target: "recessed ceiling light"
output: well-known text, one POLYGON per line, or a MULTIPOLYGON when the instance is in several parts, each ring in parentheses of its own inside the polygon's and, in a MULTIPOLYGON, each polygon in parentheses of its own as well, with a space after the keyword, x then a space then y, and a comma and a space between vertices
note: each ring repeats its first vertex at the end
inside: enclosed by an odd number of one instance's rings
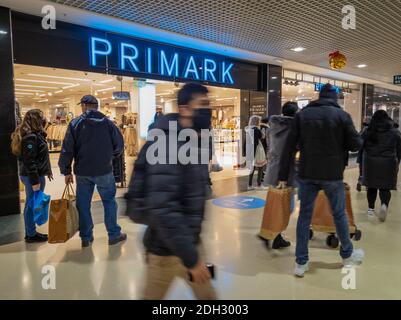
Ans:
POLYGON ((4 30, 0 30, 0 34, 8 34, 8 32, 4 30))
POLYGON ((307 49, 303 47, 297 47, 295 48, 290 49, 295 52, 301 52, 307 49))
POLYGON ((356 66, 359 68, 364 68, 368 66, 365 64, 360 64, 356 66))

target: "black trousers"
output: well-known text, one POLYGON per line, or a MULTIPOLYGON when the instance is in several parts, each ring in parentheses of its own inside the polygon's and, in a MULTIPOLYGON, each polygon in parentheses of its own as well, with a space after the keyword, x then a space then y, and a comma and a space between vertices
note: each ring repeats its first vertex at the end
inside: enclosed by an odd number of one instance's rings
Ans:
POLYGON ((248 185, 251 186, 253 185, 253 180, 254 174, 256 170, 258 171, 257 178, 257 184, 259 187, 262 183, 265 167, 254 167, 252 171, 249 176, 249 181, 248 185))
MULTIPOLYGON (((369 206, 370 209, 374 209, 376 200, 377 198, 378 189, 374 188, 368 188, 367 193, 368 202, 369 206)), ((379 196, 382 204, 384 204, 387 206, 388 206, 391 198, 391 194, 390 190, 386 189, 380 189, 379 192, 379 196)))

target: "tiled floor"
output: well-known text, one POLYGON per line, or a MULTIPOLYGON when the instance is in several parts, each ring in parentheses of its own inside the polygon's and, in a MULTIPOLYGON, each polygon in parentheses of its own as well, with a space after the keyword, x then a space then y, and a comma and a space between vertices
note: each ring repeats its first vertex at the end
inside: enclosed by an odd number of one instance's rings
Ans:
MULTIPOLYGON (((394 191, 388 220, 384 223, 368 220, 365 213, 367 208, 365 192, 359 193, 352 191, 353 205, 358 226, 363 232, 362 240, 355 245, 366 250, 366 258, 362 266, 356 267, 356 290, 345 290, 341 287, 343 277, 338 250, 328 249, 325 244, 326 234, 316 234, 316 239, 310 242, 311 270, 303 279, 297 279, 292 274, 294 262, 294 246, 281 251, 268 250, 256 236, 259 230, 262 214, 262 209, 244 210, 225 209, 212 205, 209 199, 207 206, 207 219, 204 224, 203 239, 211 261, 217 266, 217 277, 214 282, 221 299, 401 299, 401 273, 401 194, 394 191)), ((128 234, 128 241, 120 246, 108 248, 107 237, 102 221, 102 211, 99 203, 94 203, 95 229, 95 241, 92 249, 80 250, 80 239, 76 236, 65 244, 55 245, 26 245, 21 240, 23 235, 21 217, 5 217, 0 219, 0 263, 1 267, 0 282, 0 299, 135 299, 139 297, 143 278, 143 253, 141 241, 143 228, 132 223, 123 216, 119 220, 123 228, 128 234), (47 265, 55 266, 56 273, 56 290, 42 290, 42 268, 47 265)), ((265 198, 266 192, 241 192, 246 187, 246 178, 214 181, 214 196, 239 193, 265 198)), ((173 299, 192 299, 192 295, 183 282, 177 279, 166 298, 173 299)), ((297 213, 293 215, 286 236, 294 243, 297 213)), ((346 172, 346 180, 354 186, 357 170, 352 168, 346 172)), ((124 209, 120 200, 120 212, 124 209)))

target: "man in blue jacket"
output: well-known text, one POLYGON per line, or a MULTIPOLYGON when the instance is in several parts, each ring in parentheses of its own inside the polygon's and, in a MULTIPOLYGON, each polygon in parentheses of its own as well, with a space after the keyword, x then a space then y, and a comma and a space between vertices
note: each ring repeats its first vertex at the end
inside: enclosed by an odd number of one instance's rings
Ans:
POLYGON ((81 98, 82 115, 72 120, 67 130, 64 140, 59 161, 60 172, 65 176, 65 184, 74 183, 71 166, 74 160, 74 174, 76 175, 77 191, 76 203, 80 218, 79 223, 80 235, 82 242, 82 247, 89 247, 93 241, 93 223, 91 215, 91 200, 96 186, 103 203, 105 214, 105 224, 109 238, 109 245, 113 245, 127 239, 126 234, 121 233, 121 229, 117 222, 117 204, 115 199, 116 188, 112 165, 113 158, 120 156, 124 149, 124 143, 123 138, 119 130, 105 115, 98 111, 98 100, 93 96, 87 95, 81 98))

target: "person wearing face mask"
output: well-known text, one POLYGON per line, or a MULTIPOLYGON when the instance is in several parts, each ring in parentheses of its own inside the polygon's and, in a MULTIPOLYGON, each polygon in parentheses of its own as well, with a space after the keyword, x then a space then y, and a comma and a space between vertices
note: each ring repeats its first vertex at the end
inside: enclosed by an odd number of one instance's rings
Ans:
POLYGON ((36 191, 44 191, 47 176, 50 182, 53 179, 45 130, 46 120, 42 111, 38 109, 32 109, 27 112, 24 117, 21 124, 17 127, 12 136, 12 141, 11 146, 13 154, 17 156, 19 160, 20 174, 20 178, 25 187, 26 197, 24 212, 25 230, 25 241, 28 243, 43 242, 47 242, 49 236, 37 232, 34 220, 34 214, 31 208, 27 205, 36 191))
POLYGON ((163 299, 173 281, 176 277, 184 279, 191 288, 198 299, 205 299, 212 300, 216 299, 216 294, 211 282, 211 275, 205 264, 206 260, 200 236, 204 213, 207 191, 206 186, 208 158, 208 149, 198 145, 205 139, 204 146, 208 146, 209 135, 201 136, 202 129, 209 130, 211 123, 211 113, 208 96, 208 88, 199 84, 190 83, 183 86, 177 93, 178 113, 167 114, 158 118, 154 126, 156 130, 153 137, 149 134, 147 142, 141 150, 135 163, 134 170, 126 197, 127 201, 127 214, 130 215, 130 200, 140 198, 146 211, 146 222, 147 228, 143 239, 146 252, 146 271, 143 298, 149 300, 163 299), (147 151, 160 137, 162 130, 165 135, 166 150, 165 163, 149 161, 151 157, 147 151), (180 149, 191 142, 190 152, 196 152, 195 161, 188 163, 181 158, 180 149), (177 136, 184 131, 191 134, 191 138, 184 141, 177 136), (199 162, 203 154, 205 163, 199 162))

